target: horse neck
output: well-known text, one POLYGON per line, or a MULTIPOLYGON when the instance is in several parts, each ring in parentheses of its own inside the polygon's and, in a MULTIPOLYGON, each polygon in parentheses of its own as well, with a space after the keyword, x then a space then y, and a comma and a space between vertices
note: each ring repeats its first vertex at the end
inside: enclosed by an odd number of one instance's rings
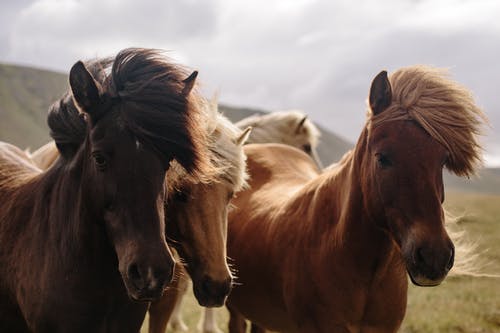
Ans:
POLYGON ((373 261, 380 262, 394 251, 393 243, 383 231, 377 227, 375 221, 366 211, 363 194, 361 190, 360 167, 365 147, 363 134, 354 151, 335 166, 328 168, 314 180, 306 185, 289 204, 287 208, 296 207, 304 207, 302 213, 302 225, 296 227, 302 229, 293 231, 301 236, 308 246, 318 246, 325 260, 329 260, 331 254, 337 257, 352 258, 346 262, 361 264, 360 257, 366 262, 367 267, 372 266, 373 261))
POLYGON ((90 209, 86 206, 84 172, 85 174, 85 165, 83 157, 83 149, 77 153, 72 161, 65 161, 61 158, 45 172, 38 177, 35 187, 38 192, 35 196, 32 221, 34 230, 38 233, 39 240, 45 243, 57 253, 63 253, 65 257, 78 256, 83 251, 88 251, 92 244, 99 245, 100 233, 93 232, 98 228, 90 209))

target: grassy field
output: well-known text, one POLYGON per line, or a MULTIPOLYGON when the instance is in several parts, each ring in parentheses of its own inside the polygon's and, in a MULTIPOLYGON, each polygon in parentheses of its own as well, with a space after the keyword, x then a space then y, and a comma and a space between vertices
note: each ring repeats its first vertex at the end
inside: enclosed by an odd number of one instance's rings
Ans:
MULTIPOLYGON (((438 287, 432 288, 422 288, 410 286, 409 292, 407 314, 400 331, 401 333, 491 333, 500 332, 500 279, 451 277, 438 287)), ((484 269, 489 272, 500 273, 500 196, 451 192, 447 194, 446 203, 447 209, 457 215, 463 215, 460 224, 467 232, 467 236, 478 243, 480 251, 488 250, 482 254, 482 259, 491 263, 484 269)), ((196 332, 196 328, 200 315, 200 308, 191 294, 185 300, 184 317, 192 332, 196 332)), ((218 313, 219 327, 227 333, 227 314, 225 309, 219 309, 218 313)), ((147 319, 141 333, 147 332, 147 319)))

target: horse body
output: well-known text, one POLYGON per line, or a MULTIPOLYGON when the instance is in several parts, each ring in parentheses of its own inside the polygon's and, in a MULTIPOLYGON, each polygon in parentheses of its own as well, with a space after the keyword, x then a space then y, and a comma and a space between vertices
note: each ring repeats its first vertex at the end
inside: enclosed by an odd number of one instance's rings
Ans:
POLYGON ((177 159, 194 179, 210 171, 203 148, 204 132, 196 126, 197 111, 190 102, 189 93, 193 82, 184 80, 184 73, 164 60, 154 50, 128 49, 118 53, 109 75, 102 80, 88 71, 83 63, 77 62, 70 71, 71 92, 50 108, 48 122, 60 156, 53 165, 43 172, 30 162, 29 156, 9 145, 3 144, 0 150, 0 331, 33 332, 138 332, 150 301, 160 297, 166 284, 171 280, 174 263, 166 243, 164 234, 163 203, 166 194, 163 184, 170 160, 177 159))
POLYGON ((349 174, 349 166, 320 175, 308 157, 285 146, 266 144, 246 146, 248 170, 251 175, 250 186, 253 190, 241 193, 233 204, 237 207, 245 207, 245 211, 237 208, 230 217, 228 247, 229 255, 237 264, 238 277, 242 284, 234 289, 229 299, 229 308, 234 307, 252 321, 274 331, 287 332, 305 332, 360 331, 362 321, 372 322, 375 328, 377 322, 393 322, 393 332, 403 318, 406 301, 406 274, 396 249, 386 234, 366 221, 356 193, 350 193, 349 205, 345 206, 340 192, 347 187, 342 183, 353 181, 349 174), (355 225, 345 225, 339 218, 348 211, 349 215, 342 218, 361 222, 355 225), (277 190, 283 196, 278 200, 267 200, 267 205, 262 205, 262 200, 276 195, 277 190), (259 239, 258 247, 247 240, 259 239), (391 299, 393 293, 398 296, 391 299))
POLYGON ((443 77, 441 72, 425 67, 412 67, 395 72, 389 81, 386 72, 381 72, 372 82, 369 99, 371 113, 354 150, 344 156, 340 162, 319 173, 307 156, 293 148, 275 145, 246 146, 247 161, 250 177, 250 189, 240 193, 233 203, 236 208, 229 216, 228 235, 228 256, 235 260, 239 284, 232 292, 227 303, 231 313, 230 332, 244 332, 244 316, 253 322, 269 329, 284 332, 396 332, 400 325, 406 309, 407 272, 414 284, 421 286, 436 286, 445 278, 454 263, 454 247, 444 227, 444 212, 441 205, 444 199, 442 168, 446 167, 459 175, 471 174, 480 157, 476 137, 484 116, 474 104, 468 91, 443 77))

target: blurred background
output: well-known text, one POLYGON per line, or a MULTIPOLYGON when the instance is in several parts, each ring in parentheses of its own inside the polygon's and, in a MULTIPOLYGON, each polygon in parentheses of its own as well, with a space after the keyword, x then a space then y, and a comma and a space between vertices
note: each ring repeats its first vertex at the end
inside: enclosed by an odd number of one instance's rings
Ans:
MULTIPOLYGON (((475 179, 463 180, 446 174, 447 206, 452 212, 464 216, 461 223, 482 250, 490 249, 482 257, 491 264, 488 269, 499 271, 500 261, 500 103, 499 93, 500 81, 500 0, 385 0, 381 1, 260 0, 247 1, 219 0, 138 1, 132 0, 1 0, 0 5, 0 140, 12 142, 23 148, 35 149, 49 140, 45 119, 48 106, 67 89, 67 72, 76 60, 112 55, 126 47, 152 47, 168 50, 167 55, 184 65, 199 70, 203 91, 208 97, 218 90, 222 110, 234 121, 254 113, 288 109, 302 109, 323 131, 320 154, 325 165, 332 163, 355 143, 365 121, 367 95, 371 80, 382 69, 392 71, 402 66, 424 64, 448 68, 452 77, 470 89, 492 123, 482 139, 486 166, 475 179)), ((437 289, 411 289, 407 317, 402 332, 500 332, 500 281, 489 279, 454 278, 437 289)), ((221 327, 225 326, 222 312, 221 327)))

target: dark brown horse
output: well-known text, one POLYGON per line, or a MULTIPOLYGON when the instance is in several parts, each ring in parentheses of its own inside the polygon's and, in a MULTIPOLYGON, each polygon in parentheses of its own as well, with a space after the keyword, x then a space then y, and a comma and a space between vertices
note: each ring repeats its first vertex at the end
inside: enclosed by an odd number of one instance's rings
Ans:
POLYGON ((415 285, 436 286, 445 278, 454 263, 454 247, 445 230, 442 203, 444 199, 442 172, 443 167, 459 175, 471 175, 480 159, 480 150, 476 138, 484 117, 466 89, 449 80, 440 71, 425 67, 411 67, 398 70, 388 79, 386 71, 382 72, 372 82, 369 100, 371 112, 355 148, 337 164, 319 173, 316 167, 304 153, 290 147, 274 144, 245 146, 250 177, 250 189, 240 193, 233 203, 236 207, 229 215, 228 254, 234 261, 241 285, 236 286, 229 297, 228 306, 231 312, 230 332, 244 332, 244 318, 276 332, 396 332, 405 314, 407 290, 407 273, 415 285))
POLYGON ((117 54, 109 73, 104 69, 93 77, 81 61, 72 66, 69 79, 72 93, 50 109, 48 123, 61 157, 45 172, 29 165, 11 145, 1 144, 0 152, 0 332, 138 332, 150 301, 159 298, 172 276, 173 262, 164 237, 163 201, 166 195, 163 181, 171 160, 176 159, 192 177, 200 177, 211 168, 204 147, 205 134, 197 120, 198 111, 191 103, 190 91, 195 81, 181 69, 170 63, 154 50, 128 49, 117 54), (80 112, 73 112, 71 98, 75 101, 80 112), (99 75, 105 78, 96 80, 99 75))

